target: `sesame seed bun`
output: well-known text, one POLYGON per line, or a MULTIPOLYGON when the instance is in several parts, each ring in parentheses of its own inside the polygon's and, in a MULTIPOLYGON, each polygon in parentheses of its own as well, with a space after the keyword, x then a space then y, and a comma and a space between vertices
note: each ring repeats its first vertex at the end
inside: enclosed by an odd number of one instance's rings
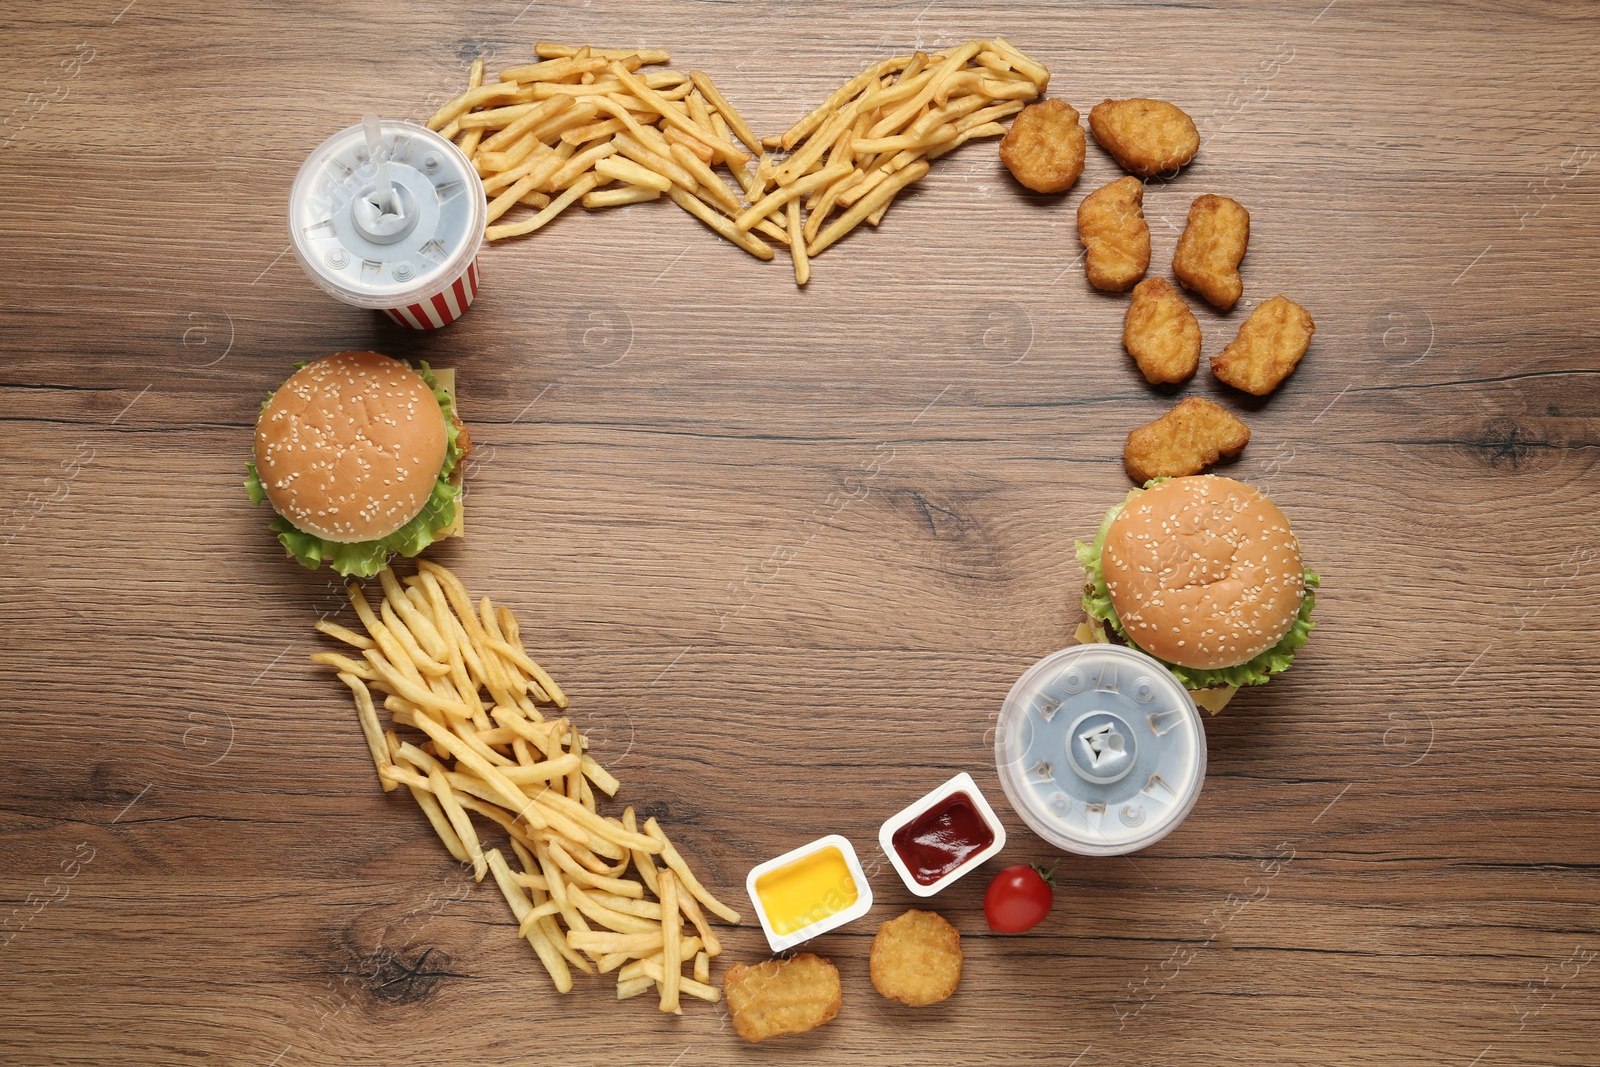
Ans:
POLYGON ((332 542, 352 543, 380 539, 400 529, 424 508, 446 459, 447 429, 436 395, 422 377, 398 361, 372 352, 343 352, 308 364, 289 378, 273 395, 258 418, 253 452, 260 480, 272 507, 297 528, 332 542))
POLYGON ((1247 485, 1221 476, 1172 478, 1134 496, 1111 523, 1102 551, 1102 568, 1111 600, 1126 633, 1141 649, 1172 663, 1197 670, 1237 666, 1278 644, 1294 622, 1305 594, 1303 557, 1285 516, 1271 501, 1247 485))

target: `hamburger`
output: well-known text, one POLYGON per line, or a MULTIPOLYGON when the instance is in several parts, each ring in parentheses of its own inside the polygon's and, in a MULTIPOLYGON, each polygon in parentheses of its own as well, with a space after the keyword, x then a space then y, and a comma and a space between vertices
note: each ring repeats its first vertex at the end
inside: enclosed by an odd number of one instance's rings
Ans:
POLYGON ((1108 510, 1092 544, 1076 543, 1077 557, 1087 574, 1082 603, 1088 620, 1078 630, 1079 641, 1117 642, 1138 649, 1162 662, 1190 691, 1197 704, 1215 713, 1243 686, 1263 685, 1288 668, 1310 633, 1318 575, 1306 569, 1288 520, 1270 500, 1249 486, 1231 479, 1209 475, 1153 480, 1108 510))
POLYGON ((342 576, 369 577, 378 572, 393 553, 415 556, 435 541, 461 532, 460 462, 471 450, 470 437, 455 413, 452 371, 434 371, 424 362, 416 372, 407 364, 373 352, 343 352, 301 366, 262 406, 255 429, 254 452, 245 485, 253 503, 269 502, 277 516, 270 526, 289 554, 311 570, 325 561, 342 576))

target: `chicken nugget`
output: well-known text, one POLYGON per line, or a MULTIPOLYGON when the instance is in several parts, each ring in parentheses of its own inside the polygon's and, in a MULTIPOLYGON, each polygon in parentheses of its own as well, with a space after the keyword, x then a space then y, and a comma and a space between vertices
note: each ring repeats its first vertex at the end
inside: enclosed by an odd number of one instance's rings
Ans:
POLYGON ((1184 287, 1199 294, 1217 309, 1226 311, 1232 308, 1242 293, 1242 282, 1238 267, 1246 252, 1249 236, 1249 213, 1242 205, 1227 197, 1205 194, 1192 201, 1185 229, 1178 242, 1173 259, 1173 272, 1184 287))
POLYGON ((1179 293, 1163 277, 1145 279, 1135 287, 1125 315, 1123 343, 1147 381, 1153 384, 1169 384, 1184 381, 1196 372, 1200 356, 1202 337, 1198 321, 1179 293))
POLYGON ((873 941, 870 954, 871 981, 880 994, 910 1006, 925 1006, 944 1000, 955 992, 960 982, 963 959, 958 929, 938 914, 912 909, 895 919, 883 923, 873 941))
POLYGON ((1150 232, 1142 211, 1144 185, 1139 178, 1128 176, 1108 184, 1085 197, 1079 204, 1077 216, 1079 237, 1086 250, 1085 266, 1088 279, 1093 286, 1103 291, 1122 292, 1133 286, 1148 268, 1151 252, 1150 232))
POLYGON ((1123 100, 1106 100, 1092 108, 1089 119, 1096 140, 1121 166, 1132 174, 1147 178, 1163 172, 1174 172, 1193 159, 1200 146, 1199 133, 1192 119, 1181 109, 1166 101, 1136 98, 1123 100))
POLYGON ((1015 118, 999 146, 1000 159, 1021 184, 1037 192, 1056 193, 1069 189, 1081 175, 1085 163, 1086 139, 1076 110, 1064 101, 1052 99, 1026 106, 1015 118))
POLYGON ((1240 327, 1236 339, 1211 359, 1211 368, 1216 377, 1227 384, 1254 395, 1265 395, 1273 391, 1296 367, 1305 353, 1315 331, 1314 321, 1306 309, 1279 294, 1258 306, 1240 327))
POLYGON ((1160 418, 1129 433, 1124 450, 1125 468, 1131 479, 1141 484, 1158 477, 1180 477, 1198 474, 1221 457, 1237 455, 1249 442, 1250 432, 1243 422, 1212 401, 1190 396, 1160 418))
POLYGON ((742 1038, 753 1043, 780 1036, 803 1033, 829 1022, 838 1015, 842 1002, 839 973, 832 962, 810 953, 803 953, 787 959, 774 959, 752 966, 734 964, 724 973, 723 986, 735 1029, 742 1038))

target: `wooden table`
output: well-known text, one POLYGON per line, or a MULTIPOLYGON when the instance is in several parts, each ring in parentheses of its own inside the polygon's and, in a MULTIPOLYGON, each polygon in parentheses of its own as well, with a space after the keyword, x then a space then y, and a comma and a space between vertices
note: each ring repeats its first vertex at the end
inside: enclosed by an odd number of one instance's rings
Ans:
MULTIPOLYGON (((4 709, 9 755, 0 820, 0 1060, 17 1064, 1056 1064, 1600 1064, 1595 608, 1600 607, 1597 111, 1593 12, 1579 4, 1001 4, 333 4, 300 8, 93 0, 70 11, 8 5, 0 227, 11 269, 3 310, 4 709), (715 889, 739 904, 749 866, 826 831, 847 834, 870 861, 883 817, 963 768, 998 802, 990 732, 1003 695, 1026 665, 1071 641, 1080 580, 1072 545, 1126 489, 1121 438, 1184 395, 1210 395, 1244 415, 1255 437, 1228 473, 1265 488, 1286 509, 1324 583, 1315 637, 1292 673, 1208 722, 1210 774, 1196 811, 1171 837, 1127 859, 1058 857, 1005 806, 1009 862, 1061 862, 1054 914, 1020 938, 986 931, 979 874, 932 902, 964 931, 965 982, 941 1008, 905 1010, 872 991, 865 960, 875 926, 913 901, 879 861, 873 915, 809 946, 840 964, 846 1000, 838 1021, 801 1039, 745 1047, 718 1005, 667 1018, 594 978, 558 998, 491 887, 464 880, 409 802, 379 792, 345 693, 306 657, 324 644, 310 623, 341 605, 338 582, 287 562, 239 487, 256 406, 298 360, 360 347, 455 366, 474 438, 467 539, 438 552, 472 587, 512 606, 630 801, 663 819, 715 889), (370 109, 418 120, 463 85, 469 61, 526 62, 537 39, 671 48, 678 67, 707 69, 762 133, 776 133, 873 58, 1000 32, 1051 67, 1051 91, 1084 110, 1107 95, 1170 97, 1198 118, 1206 141, 1196 163, 1146 196, 1161 274, 1192 196, 1226 192, 1253 212, 1244 303, 1230 316, 1200 313, 1210 355, 1256 302, 1282 291, 1312 310, 1319 330, 1302 368, 1270 399, 1244 402, 1205 373, 1170 393, 1145 387, 1119 346, 1124 298, 1093 293, 1079 268, 1074 205, 1119 171, 1092 142, 1084 179, 1064 198, 1025 194, 980 141, 945 159, 883 222, 818 258, 808 291, 796 291, 785 258, 757 264, 666 202, 571 217, 483 256, 484 295, 459 325, 416 334, 322 296, 287 255, 283 208, 291 175, 314 144, 370 109)), ((722 962, 767 954, 748 918, 722 962)))

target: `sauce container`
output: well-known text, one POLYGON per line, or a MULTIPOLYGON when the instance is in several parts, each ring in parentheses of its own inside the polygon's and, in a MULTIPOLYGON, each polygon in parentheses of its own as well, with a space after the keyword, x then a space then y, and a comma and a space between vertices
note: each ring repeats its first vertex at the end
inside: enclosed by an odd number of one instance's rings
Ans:
POLYGON ((963 771, 884 822, 879 833, 879 845, 911 893, 924 897, 936 894, 1002 850, 1006 842, 1005 830, 970 775, 963 771))
POLYGON ((1086 644, 1065 649, 1044 658, 1023 674, 1006 697, 998 721, 995 744, 996 764, 1005 793, 1020 817, 1045 840, 1066 851, 1090 855, 1118 855, 1141 849, 1169 834, 1195 806, 1206 773, 1206 749, 1203 723, 1187 690, 1159 662, 1141 652, 1120 645, 1086 644))
POLYGON ((838 835, 828 835, 754 867, 747 877, 747 890, 773 953, 781 952, 866 914, 873 904, 872 892, 850 840, 838 835))

